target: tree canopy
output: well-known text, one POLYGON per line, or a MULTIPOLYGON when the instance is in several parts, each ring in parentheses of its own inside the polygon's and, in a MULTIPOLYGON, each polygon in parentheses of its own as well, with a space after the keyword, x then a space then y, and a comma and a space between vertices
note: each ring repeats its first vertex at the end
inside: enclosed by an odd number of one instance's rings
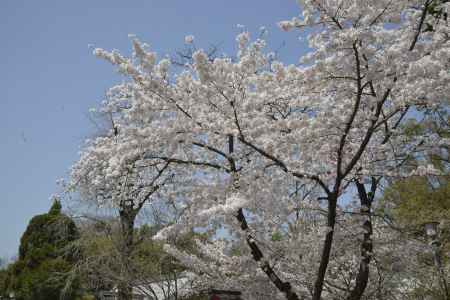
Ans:
POLYGON ((133 220, 145 204, 163 200, 174 212, 177 221, 160 230, 156 237, 165 243, 165 250, 195 272, 197 286, 214 284, 226 288, 240 288, 247 299, 364 299, 397 299, 411 296, 417 285, 432 289, 435 282, 425 275, 427 268, 412 268, 421 264, 415 253, 429 251, 422 240, 406 240, 373 211, 383 186, 396 181, 417 176, 441 176, 446 172, 427 159, 434 153, 448 154, 449 138, 423 126, 438 119, 448 120, 450 85, 450 29, 446 19, 450 6, 448 1, 427 0, 369 1, 343 0, 300 1, 302 15, 279 23, 281 29, 307 31, 310 52, 299 59, 299 65, 286 65, 267 49, 263 34, 253 40, 245 27, 237 36, 236 56, 209 57, 207 51, 195 48, 193 35, 184 39, 192 54, 181 68, 166 57, 161 59, 136 37, 131 38, 133 53, 129 58, 114 50, 94 49, 95 55, 110 62, 126 79, 110 89, 99 110, 110 117, 112 126, 109 134, 89 141, 72 169, 69 188, 78 192, 83 199, 97 205, 120 209, 128 242, 133 240, 133 220), (223 237, 216 233, 216 244, 198 240, 198 254, 187 253, 172 242, 173 238, 195 228, 216 232, 228 232, 223 237), (415 122, 422 126, 415 129, 407 124, 415 122))
MULTIPOLYGON (((19 254, 18 260, 8 267, 8 290, 14 292, 17 299, 24 300, 39 300, 60 299, 62 292, 66 286, 66 273, 71 269, 73 262, 71 255, 66 247, 78 238, 78 230, 71 218, 61 212, 61 205, 59 201, 55 200, 48 213, 35 216, 30 221, 20 241, 19 254)), ((66 295, 66 299, 74 299, 76 288, 72 288, 72 292, 70 292, 66 295)))

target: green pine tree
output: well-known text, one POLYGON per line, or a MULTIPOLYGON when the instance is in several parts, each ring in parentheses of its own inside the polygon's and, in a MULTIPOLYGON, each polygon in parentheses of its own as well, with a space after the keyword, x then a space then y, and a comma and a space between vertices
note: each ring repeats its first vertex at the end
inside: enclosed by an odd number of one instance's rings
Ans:
MULTIPOLYGON (((74 262, 67 248, 70 243, 77 239, 79 234, 76 226, 72 219, 61 212, 61 203, 56 199, 48 213, 36 216, 32 218, 21 239, 19 250, 19 257, 17 261, 8 268, 8 290, 15 293, 16 299, 23 300, 60 300, 62 291, 66 286, 67 274, 70 270, 74 262)), ((72 288, 70 292, 66 295, 65 299, 75 299, 76 288, 72 288)))

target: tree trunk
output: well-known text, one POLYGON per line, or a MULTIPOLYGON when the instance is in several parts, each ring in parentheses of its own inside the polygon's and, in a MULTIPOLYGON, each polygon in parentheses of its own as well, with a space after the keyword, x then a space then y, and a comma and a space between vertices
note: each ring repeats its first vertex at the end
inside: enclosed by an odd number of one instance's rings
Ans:
POLYGON ((337 193, 334 193, 328 197, 328 209, 327 226, 329 227, 329 231, 327 232, 322 250, 322 254, 317 277, 314 285, 313 300, 320 300, 323 288, 326 273, 330 257, 333 241, 335 224, 336 222, 337 193))
POLYGON ((357 300, 361 299, 366 288, 368 282, 369 276, 369 266, 371 259, 372 255, 373 245, 371 236, 373 231, 372 227, 372 223, 370 217, 370 213, 372 202, 376 188, 377 183, 373 178, 371 192, 368 196, 364 184, 356 182, 357 187, 360 201, 361 209, 361 214, 367 217, 363 224, 364 233, 363 236, 363 240, 360 248, 361 250, 361 256, 362 258, 359 266, 359 270, 356 279, 355 285, 347 298, 349 300, 357 300))
POLYGON ((132 281, 130 259, 134 249, 134 225, 136 216, 136 212, 132 206, 123 206, 120 212, 121 238, 120 252, 121 266, 121 281, 118 285, 118 300, 132 300, 132 281))

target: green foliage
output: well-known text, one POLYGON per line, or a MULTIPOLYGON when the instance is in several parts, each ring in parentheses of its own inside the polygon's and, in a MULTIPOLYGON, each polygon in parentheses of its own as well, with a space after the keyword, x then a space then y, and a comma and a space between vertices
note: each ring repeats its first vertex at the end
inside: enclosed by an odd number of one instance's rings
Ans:
POLYGON ((47 214, 38 215, 32 218, 25 232, 21 238, 21 241, 19 249, 19 260, 26 260, 31 267, 43 259, 50 257, 54 258, 61 254, 60 250, 68 244, 78 238, 78 232, 75 223, 67 216, 61 213, 61 205, 56 200, 47 214))
POLYGON ((62 208, 61 204, 59 200, 55 199, 49 211, 49 214, 52 215, 59 215, 61 214, 61 210, 62 208))
POLYGON ((394 218, 405 225, 416 227, 419 229, 424 223, 436 221, 438 222, 450 219, 450 183, 447 181, 438 187, 433 188, 426 177, 414 177, 402 180, 396 182, 385 191, 384 200, 394 204, 392 211, 394 218))
MULTIPOLYGON (((14 291, 17 299, 30 300, 45 300, 60 299, 61 292, 66 284, 67 274, 71 269, 74 262, 72 257, 64 251, 69 244, 78 238, 78 231, 74 222, 67 216, 61 213, 61 204, 56 200, 47 214, 38 215, 32 218, 28 226, 21 239, 19 250, 19 259, 8 268, 8 284, 7 289, 14 291)), ((75 299, 75 288, 72 293, 69 293, 65 299, 75 299)))
MULTIPOLYGON (((447 12, 445 12, 444 7, 443 9, 442 4, 447 3, 450 1, 448 0, 438 0, 431 2, 431 3, 428 7, 428 14, 429 14, 433 16, 437 19, 442 19, 445 21, 447 20, 448 16, 447 12)), ((428 24, 428 25, 432 26, 429 24, 428 24)))
MULTIPOLYGON (((418 156, 411 154, 408 160, 409 169, 411 170, 425 161, 432 165, 446 176, 414 177, 396 181, 384 192, 384 203, 393 208, 391 212, 394 218, 403 225, 415 230, 423 232, 423 224, 429 222, 439 222, 445 227, 446 220, 450 220, 450 186, 448 173, 450 169, 449 162, 449 150, 447 146, 442 145, 439 151, 435 151, 431 152, 426 155, 418 156)), ((428 117, 427 122, 411 119, 404 125, 403 129, 407 135, 412 137, 420 135, 427 134, 441 138, 446 138, 450 137, 450 116, 448 110, 425 110, 420 112, 428 117)), ((442 3, 448 2, 448 0, 438 0, 431 3, 429 7, 429 13, 436 16, 441 7, 442 3)))
MULTIPOLYGON (((447 179, 438 186, 433 188, 426 177, 414 177, 394 182, 385 192, 383 200, 385 204, 392 206, 388 213, 404 228, 415 235, 424 236, 424 224, 430 222, 440 222, 440 241, 442 244, 444 253, 450 251, 450 181, 447 179)), ((425 256, 418 258, 427 265, 432 264, 432 258, 425 256)))
POLYGON ((274 241, 281 241, 283 237, 282 233, 281 233, 277 231, 278 232, 273 233, 271 237, 271 240, 274 241))
MULTIPOLYGON (((71 264, 62 258, 57 258, 53 259, 46 259, 37 265, 30 268, 21 262, 14 264, 12 270, 13 274, 13 289, 16 293, 17 299, 31 299, 36 300, 55 299, 59 299, 61 292, 65 285, 65 278, 64 273, 70 270, 71 264)), ((68 298, 74 298, 69 296, 68 298)))
MULTIPOLYGON (((153 234, 157 232, 144 227, 139 231, 140 240, 137 244, 132 258, 133 264, 142 275, 140 276, 147 276, 150 278, 155 278, 163 276, 171 276, 171 274, 178 274, 186 269, 175 259, 164 251, 162 243, 152 239, 153 234)), ((178 248, 190 253, 196 253, 196 248, 195 239, 201 239, 206 238, 202 235, 194 232, 190 232, 178 237, 175 242, 178 248)))
MULTIPOLYGON (((78 240, 81 256, 78 264, 82 287, 87 291, 93 294, 98 294, 99 291, 108 290, 118 285, 117 278, 124 278, 129 282, 170 280, 186 269, 176 259, 164 251, 162 242, 152 240, 159 228, 152 226, 144 225, 139 228, 135 229, 131 255, 127 257, 126 266, 121 254, 121 245, 120 226, 112 219, 105 221, 87 223, 79 227, 84 228, 81 232, 81 238, 78 240), (123 271, 125 268, 131 271, 128 273, 123 271)), ((196 251, 196 244, 193 238, 198 238, 202 239, 206 236, 192 232, 179 236, 172 241, 180 248, 192 253, 196 251)))
POLYGON ((450 0, 437 0, 431 2, 427 9, 427 14, 433 16, 434 18, 433 23, 427 22, 423 25, 425 25, 424 32, 430 32, 434 31, 434 25, 440 21, 447 22, 448 18, 448 14, 447 13, 442 6, 442 4, 447 3, 450 1, 450 0))
POLYGON ((5 297, 6 297, 7 293, 8 281, 8 271, 4 269, 3 269, 1 270, 0 271, 0 298, 5 297))
POLYGON ((76 300, 96 300, 95 296, 91 295, 82 295, 84 296, 77 297, 76 300))
POLYGON ((210 298, 206 295, 193 295, 186 298, 181 299, 183 300, 207 300, 210 298))

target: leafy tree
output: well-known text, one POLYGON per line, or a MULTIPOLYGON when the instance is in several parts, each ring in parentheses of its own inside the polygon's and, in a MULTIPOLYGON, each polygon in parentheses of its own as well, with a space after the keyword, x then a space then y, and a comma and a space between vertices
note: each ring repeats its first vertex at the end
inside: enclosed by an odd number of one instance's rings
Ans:
POLYGON ((8 288, 8 274, 7 270, 3 269, 1 269, 0 272, 0 299, 1 297, 5 297, 7 296, 8 288))
MULTIPOLYGON (((67 273, 71 268, 74 262, 71 254, 66 252, 68 245, 78 238, 78 231, 74 222, 66 215, 61 212, 61 205, 59 201, 55 200, 48 213, 36 216, 31 219, 27 228, 21 238, 19 250, 19 257, 17 261, 8 268, 9 284, 8 288, 15 293, 17 299, 24 300, 39 300, 60 299, 66 286, 67 273)), ((76 287, 73 287, 64 295, 66 299, 75 299, 76 287)))
MULTIPOLYGON (((423 169, 416 173, 411 177, 403 178, 392 181, 384 191, 383 198, 384 205, 390 215, 406 229, 412 230, 418 233, 423 233, 423 224, 430 222, 439 222, 444 227, 449 227, 448 221, 450 218, 450 148, 448 144, 442 141, 447 140, 450 136, 450 115, 448 109, 426 109, 421 112, 427 117, 427 122, 422 122, 412 119, 404 125, 404 131, 406 135, 415 138, 420 138, 420 136, 429 135, 440 141, 435 149, 417 155, 413 153, 405 160, 409 166, 406 168, 410 171, 419 166, 423 160, 427 162, 437 170, 436 174, 426 174, 423 169)), ((433 3, 433 7, 438 7, 439 0, 433 3)))
POLYGON ((418 231, 423 231, 423 225, 428 222, 445 222, 450 219, 450 181, 435 187, 430 183, 430 179, 426 177, 415 177, 397 181, 390 186, 385 192, 384 197, 389 204, 393 205, 392 212, 394 218, 402 224, 418 231))
MULTIPOLYGON (((102 291, 114 289, 121 285, 131 288, 144 287, 142 291, 157 300, 180 299, 181 293, 175 282, 187 268, 176 259, 164 251, 162 242, 153 240, 153 237, 159 226, 152 227, 146 224, 134 229, 132 251, 125 266, 122 259, 117 259, 121 254, 121 242, 120 221, 115 218, 106 218, 100 219, 91 217, 87 220, 79 223, 80 238, 74 243, 74 247, 78 249, 79 256, 73 269, 81 278, 81 286, 88 294, 99 296, 102 291), (158 289, 171 290, 162 298, 151 293, 156 283, 158 289), (129 268, 130 272, 124 272, 123 268, 129 268)), ((195 245, 194 238, 202 236, 193 232, 183 235, 176 239, 177 246, 189 252, 195 252, 195 245)))
POLYGON ((418 176, 399 180, 392 183, 384 192, 380 214, 386 214, 394 225, 405 245, 417 247, 423 251, 411 251, 403 246, 404 252, 408 254, 409 261, 401 268, 404 276, 408 276, 409 280, 415 282, 411 289, 410 297, 414 299, 448 299, 449 295, 445 296, 446 289, 441 282, 443 278, 450 279, 449 273, 450 227, 448 220, 450 219, 450 182, 446 176, 437 180, 427 176, 418 176), (430 222, 439 222, 439 244, 435 245, 437 253, 433 253, 426 235, 424 225, 430 222), (440 257, 444 271, 438 270, 436 266, 435 255, 440 257))

